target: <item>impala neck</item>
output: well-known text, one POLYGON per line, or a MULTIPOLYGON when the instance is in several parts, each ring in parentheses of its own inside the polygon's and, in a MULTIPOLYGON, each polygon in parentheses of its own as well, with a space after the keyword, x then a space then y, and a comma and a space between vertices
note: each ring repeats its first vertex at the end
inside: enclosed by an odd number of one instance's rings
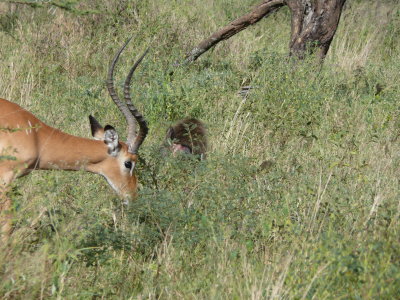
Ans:
POLYGON ((64 133, 59 130, 49 127, 41 129, 39 133, 39 157, 38 162, 35 168, 44 169, 78 170, 83 169, 88 171, 98 173, 102 171, 97 170, 96 166, 108 157, 107 150, 107 146, 101 141, 79 137, 64 133))

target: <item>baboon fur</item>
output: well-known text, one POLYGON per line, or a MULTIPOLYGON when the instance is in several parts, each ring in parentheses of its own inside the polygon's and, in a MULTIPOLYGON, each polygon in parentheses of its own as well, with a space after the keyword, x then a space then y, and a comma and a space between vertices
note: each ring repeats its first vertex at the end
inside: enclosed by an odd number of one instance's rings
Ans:
POLYGON ((166 142, 169 148, 174 154, 177 152, 189 153, 194 155, 198 155, 200 159, 204 159, 206 155, 207 147, 207 142, 206 129, 203 123, 197 119, 193 118, 187 118, 178 122, 167 130, 166 138, 166 142))

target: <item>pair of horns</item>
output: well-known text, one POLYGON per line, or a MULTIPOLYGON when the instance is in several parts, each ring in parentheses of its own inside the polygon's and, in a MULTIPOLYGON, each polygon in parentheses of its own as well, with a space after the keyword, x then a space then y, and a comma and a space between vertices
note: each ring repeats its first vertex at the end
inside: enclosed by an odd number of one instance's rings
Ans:
POLYGON ((143 116, 135 107, 132 102, 130 94, 130 85, 133 73, 148 52, 148 48, 134 64, 127 76, 124 85, 124 101, 121 101, 116 92, 115 89, 113 77, 114 73, 114 68, 121 54, 132 38, 129 38, 119 50, 118 50, 110 64, 106 83, 110 95, 112 99, 126 119, 128 126, 128 131, 127 142, 129 149, 128 151, 133 154, 136 154, 140 146, 143 142, 147 135, 148 131, 147 123, 143 116), (139 125, 139 130, 136 134, 136 121, 139 125))

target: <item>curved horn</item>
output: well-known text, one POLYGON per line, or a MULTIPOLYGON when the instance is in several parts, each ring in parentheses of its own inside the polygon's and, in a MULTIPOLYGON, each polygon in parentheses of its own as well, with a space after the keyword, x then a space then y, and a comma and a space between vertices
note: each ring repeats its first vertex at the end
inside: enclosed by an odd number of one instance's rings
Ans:
POLYGON ((127 142, 129 146, 129 152, 136 154, 140 146, 143 142, 147 135, 148 131, 148 127, 146 121, 142 115, 136 108, 133 104, 131 99, 130 92, 130 83, 134 72, 147 53, 148 53, 149 49, 147 49, 135 63, 129 72, 126 78, 124 86, 124 97, 128 108, 130 112, 135 118, 139 125, 139 131, 137 135, 135 133, 135 128, 129 128, 128 134, 128 138, 127 142))
POLYGON ((132 38, 131 36, 117 52, 114 57, 110 64, 108 72, 107 80, 106 82, 109 93, 112 99, 126 119, 128 126, 128 138, 130 133, 135 133, 136 125, 136 121, 134 117, 128 107, 126 103, 120 100, 115 90, 113 76, 115 66, 118 60, 120 55, 132 38))

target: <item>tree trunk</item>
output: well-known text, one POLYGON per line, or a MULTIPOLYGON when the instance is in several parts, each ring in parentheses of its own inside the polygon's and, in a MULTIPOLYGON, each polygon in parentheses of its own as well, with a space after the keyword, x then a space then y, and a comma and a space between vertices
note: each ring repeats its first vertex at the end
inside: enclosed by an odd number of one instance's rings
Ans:
POLYGON ((317 54, 320 59, 324 59, 328 51, 337 28, 345 0, 286 0, 287 4, 290 9, 292 14, 291 33, 291 37, 289 47, 290 51, 290 55, 294 55, 301 59, 304 58, 305 53, 308 52, 313 53, 318 50, 317 54))
POLYGON ((345 0, 264 0, 251 12, 237 19, 228 25, 222 28, 200 43, 187 54, 184 63, 189 63, 194 61, 205 52, 220 42, 229 38, 249 26, 254 24, 283 6, 287 5, 291 11, 292 16, 291 27, 291 37, 289 47, 289 53, 301 59, 304 58, 306 52, 313 52, 318 49, 318 55, 321 60, 325 57, 337 28, 345 0))

